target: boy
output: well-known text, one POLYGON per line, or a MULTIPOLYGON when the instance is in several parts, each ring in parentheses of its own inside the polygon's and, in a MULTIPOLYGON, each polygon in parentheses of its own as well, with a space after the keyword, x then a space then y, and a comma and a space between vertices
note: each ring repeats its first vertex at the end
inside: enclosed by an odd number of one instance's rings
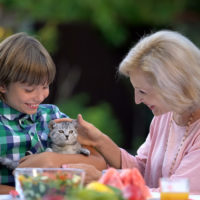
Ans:
MULTIPOLYGON (((0 156, 10 158, 16 161, 20 161, 19 167, 60 167, 64 164, 69 163, 87 163, 95 165, 97 168, 102 169, 105 167, 105 162, 99 153, 91 149, 90 148, 92 155, 88 157, 81 155, 67 155, 50 152, 43 152, 47 145, 48 131, 49 133, 48 124, 51 120, 66 117, 55 105, 41 104, 49 94, 49 84, 52 83, 56 72, 55 66, 49 54, 39 41, 32 37, 31 37, 24 33, 18 33, 9 37, 0 43, 0 156), (33 153, 40 153, 28 156, 24 156, 27 151, 31 151, 33 153)), ((4 166, 0 166, 0 193, 7 193, 14 187, 14 178, 12 172, 4 166)))

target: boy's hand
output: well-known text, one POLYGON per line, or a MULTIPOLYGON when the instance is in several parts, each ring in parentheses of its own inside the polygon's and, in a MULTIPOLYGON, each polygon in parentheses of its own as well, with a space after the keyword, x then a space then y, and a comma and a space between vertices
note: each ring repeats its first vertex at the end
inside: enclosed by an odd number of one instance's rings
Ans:
POLYGON ((44 153, 35 154, 23 157, 19 162, 19 168, 29 167, 44 168, 60 167, 59 163, 57 166, 56 157, 57 159, 57 154, 52 152, 42 152, 44 153))
MULTIPOLYGON (((15 190, 15 187, 10 186, 6 185, 0 185, 0 194, 8 194, 11 192, 9 191, 15 190)), ((3 198, 3 197, 2 196, 2 198, 3 198)))

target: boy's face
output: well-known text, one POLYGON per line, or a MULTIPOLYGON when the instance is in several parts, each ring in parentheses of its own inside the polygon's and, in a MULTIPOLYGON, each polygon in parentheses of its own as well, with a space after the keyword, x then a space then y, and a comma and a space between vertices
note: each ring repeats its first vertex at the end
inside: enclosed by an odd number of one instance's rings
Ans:
POLYGON ((31 86, 25 83, 15 82, 16 83, 12 83, 7 87, 0 87, 0 90, 3 94, 4 92, 5 101, 9 106, 23 113, 28 114, 32 114, 36 113, 39 105, 41 103, 48 97, 49 93, 49 85, 31 85, 31 86))

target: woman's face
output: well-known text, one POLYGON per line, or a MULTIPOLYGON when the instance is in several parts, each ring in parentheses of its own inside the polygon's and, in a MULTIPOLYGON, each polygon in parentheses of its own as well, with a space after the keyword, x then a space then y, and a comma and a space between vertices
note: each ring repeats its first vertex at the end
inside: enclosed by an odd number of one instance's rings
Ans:
POLYGON ((152 111, 155 116, 163 114, 169 112, 170 110, 167 103, 166 103, 156 91, 150 84, 146 79, 143 72, 137 70, 133 70, 135 71, 130 72, 130 80, 132 85, 134 89, 135 95, 135 103, 138 104, 142 103, 149 107, 152 111))
POLYGON ((48 97, 49 93, 49 85, 29 85, 25 83, 15 82, 17 83, 12 83, 7 87, 0 87, 0 90, 3 94, 4 92, 5 101, 9 106, 23 113, 29 114, 33 114, 36 113, 39 105, 41 103, 48 97))

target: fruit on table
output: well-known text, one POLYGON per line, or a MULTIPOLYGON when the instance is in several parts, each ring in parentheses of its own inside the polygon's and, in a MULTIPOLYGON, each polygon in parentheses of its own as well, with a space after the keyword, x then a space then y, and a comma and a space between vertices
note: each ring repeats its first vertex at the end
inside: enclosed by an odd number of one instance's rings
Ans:
POLYGON ((90 189, 89 189, 85 187, 85 188, 77 190, 72 190, 70 194, 69 194, 65 200, 126 200, 124 199, 119 195, 115 193, 101 192, 90 189))
POLYGON ((113 168, 109 168, 103 175, 99 180, 100 184, 101 183, 115 187, 119 189, 123 189, 124 186, 122 182, 120 177, 120 173, 115 169, 113 168))
POLYGON ((142 176, 137 168, 129 169, 124 169, 119 172, 115 169, 113 168, 109 168, 106 172, 100 179, 99 182, 107 185, 115 187, 121 190, 124 198, 130 200, 144 200, 151 196, 150 192, 147 186, 146 185, 144 180, 142 176))
POLYGON ((126 196, 134 197, 135 195, 135 198, 129 198, 129 200, 140 199, 147 199, 145 198, 151 196, 150 192, 147 186, 146 185, 144 180, 141 174, 137 168, 132 168, 134 169, 127 169, 123 170, 120 174, 120 177, 124 186, 123 191, 124 194, 126 194, 126 196), (127 195, 128 194, 130 195, 127 195))
POLYGON ((114 193, 113 190, 112 190, 107 186, 106 185, 99 182, 94 181, 94 182, 89 183, 86 187, 88 189, 94 190, 100 192, 114 193))

